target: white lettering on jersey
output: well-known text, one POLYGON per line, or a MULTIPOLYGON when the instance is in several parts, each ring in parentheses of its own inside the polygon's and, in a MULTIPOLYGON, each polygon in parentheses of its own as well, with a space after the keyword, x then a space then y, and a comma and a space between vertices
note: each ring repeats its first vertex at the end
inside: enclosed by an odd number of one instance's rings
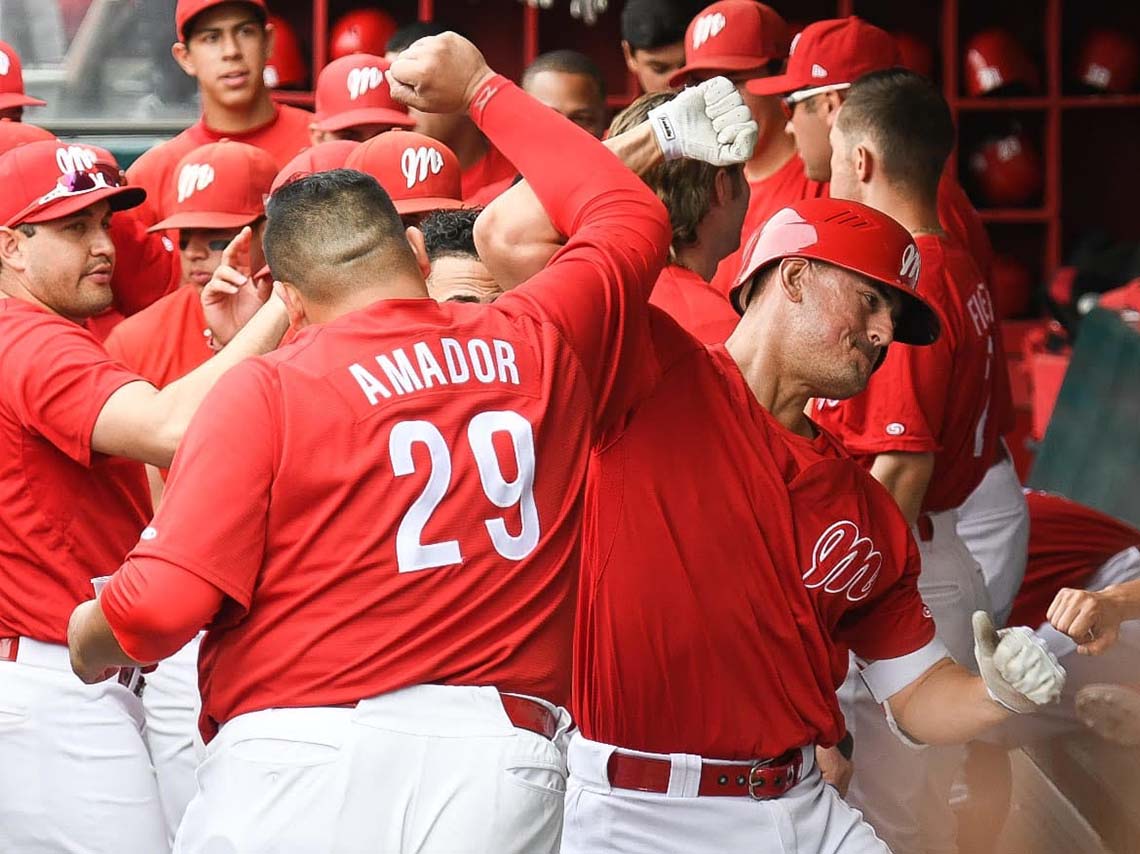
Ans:
POLYGON ((214 182, 215 170, 208 164, 192 164, 183 165, 178 177, 178 203, 182 203, 196 192, 204 189, 214 182))
POLYGON ((384 82, 383 71, 379 68, 372 66, 350 69, 346 83, 350 100, 356 100, 372 90, 379 88, 384 82))
POLYGON ((915 245, 912 243, 907 245, 903 252, 900 267, 899 276, 909 282, 912 289, 916 288, 920 273, 921 261, 920 253, 915 245))
POLYGON ((350 364, 347 369, 373 407, 382 400, 444 385, 461 385, 473 380, 485 384, 496 382, 521 385, 513 344, 496 338, 491 340, 471 339, 464 344, 453 338, 441 338, 433 345, 421 340, 412 346, 413 360, 402 347, 374 357, 378 374, 358 363, 350 364))
POLYGON ((844 594, 850 602, 858 602, 866 598, 874 588, 882 563, 882 556, 869 538, 863 537, 857 525, 848 519, 832 523, 819 537, 813 550, 811 568, 803 574, 805 586, 810 589, 822 588, 825 593, 844 594))
POLYGON ((995 320, 995 313, 990 295, 984 283, 979 282, 974 291, 967 300, 967 310, 972 320, 976 333, 980 337, 988 333, 995 320))
POLYGON ((407 182, 407 189, 411 189, 416 183, 426 180, 429 172, 434 175, 438 174, 442 171, 444 164, 443 156, 439 150, 426 146, 405 149, 401 157, 401 170, 407 182))
POLYGON ((92 169, 96 162, 97 156, 94 150, 81 146, 58 147, 56 153, 56 162, 62 174, 66 175, 92 169))
POLYGON ((817 411, 821 411, 838 408, 841 402, 839 399, 828 399, 816 398, 815 401, 817 411))
POLYGON ((711 14, 703 15, 697 18, 694 27, 692 49, 697 50, 709 39, 719 34, 724 28, 726 24, 726 19, 723 13, 718 12, 711 14))

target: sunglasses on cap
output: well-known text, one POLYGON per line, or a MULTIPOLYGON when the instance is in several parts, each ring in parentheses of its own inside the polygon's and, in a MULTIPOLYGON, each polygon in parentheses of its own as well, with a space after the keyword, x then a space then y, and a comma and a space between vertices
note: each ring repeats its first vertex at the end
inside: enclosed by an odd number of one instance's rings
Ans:
POLYGON ((28 205, 12 218, 17 221, 42 207, 64 198, 82 195, 96 190, 119 188, 125 184, 123 173, 112 166, 97 163, 89 169, 80 170, 63 174, 52 189, 28 205))
POLYGON ((834 91, 838 91, 849 88, 851 84, 844 83, 842 84, 832 84, 795 91, 781 99, 781 105, 786 118, 790 120, 793 117, 796 105, 803 103, 821 94, 834 91))

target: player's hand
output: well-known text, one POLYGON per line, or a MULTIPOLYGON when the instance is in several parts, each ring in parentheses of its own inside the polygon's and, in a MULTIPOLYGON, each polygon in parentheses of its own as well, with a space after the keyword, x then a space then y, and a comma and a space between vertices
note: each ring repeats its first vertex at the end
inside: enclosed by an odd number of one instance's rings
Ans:
POLYGON ((250 248, 252 240, 252 229, 246 226, 234 237, 223 252, 220 264, 202 291, 201 300, 208 327, 218 345, 223 346, 243 327, 262 305, 265 299, 251 276, 250 257, 250 248))
POLYGON ((67 632, 70 661, 73 671, 80 680, 87 684, 93 684, 107 680, 118 673, 120 667, 101 667, 93 666, 86 662, 79 653, 78 645, 74 641, 78 634, 81 626, 85 623, 90 609, 99 607, 96 600, 91 600, 82 603, 74 609, 69 619, 67 632))
POLYGON ((1077 653, 1087 655, 1100 654, 1118 640, 1120 625, 1125 616, 1118 603, 1103 591, 1090 591, 1077 589, 1063 588, 1056 595, 1047 612, 1047 618, 1054 628, 1067 635, 1078 644, 1077 653))
POLYGON ((1012 711, 1019 713, 1031 712, 1058 699, 1064 685, 1066 673, 1055 657, 1031 630, 1023 626, 995 630, 990 615, 984 611, 977 611, 972 614, 976 656, 981 676, 992 699, 1012 711))
POLYGON ((744 163, 751 157, 758 138, 758 127, 737 89, 726 77, 714 77, 696 86, 685 89, 671 100, 651 110, 648 116, 666 161, 687 157, 718 166, 725 166, 744 163))
POLYGON ((820 770, 824 782, 834 787, 841 797, 845 797, 854 772, 854 765, 852 761, 843 756, 838 747, 825 748, 817 745, 815 749, 816 763, 820 770))
POLYGON ((467 109, 482 83, 493 74, 480 51, 473 43, 452 31, 419 39, 399 55, 386 73, 392 95, 397 101, 424 112, 441 113, 458 113, 467 109))

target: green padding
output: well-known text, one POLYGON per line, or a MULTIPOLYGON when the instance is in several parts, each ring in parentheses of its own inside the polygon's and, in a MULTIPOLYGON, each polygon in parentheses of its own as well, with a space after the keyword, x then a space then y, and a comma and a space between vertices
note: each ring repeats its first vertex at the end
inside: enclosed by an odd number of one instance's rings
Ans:
POLYGON ((1080 334, 1048 428, 1030 478, 1030 487, 1056 492, 1140 527, 1140 335, 1113 312, 1096 308, 1081 324, 1080 334))

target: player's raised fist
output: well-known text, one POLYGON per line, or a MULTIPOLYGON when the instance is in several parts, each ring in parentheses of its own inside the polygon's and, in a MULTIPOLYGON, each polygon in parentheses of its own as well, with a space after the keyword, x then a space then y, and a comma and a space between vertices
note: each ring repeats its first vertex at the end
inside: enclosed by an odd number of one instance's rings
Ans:
POLYGON ((493 74, 480 51, 472 42, 454 32, 446 32, 439 35, 419 39, 399 55, 387 72, 391 93, 396 100, 421 111, 437 113, 449 113, 465 111, 484 80, 493 74))

